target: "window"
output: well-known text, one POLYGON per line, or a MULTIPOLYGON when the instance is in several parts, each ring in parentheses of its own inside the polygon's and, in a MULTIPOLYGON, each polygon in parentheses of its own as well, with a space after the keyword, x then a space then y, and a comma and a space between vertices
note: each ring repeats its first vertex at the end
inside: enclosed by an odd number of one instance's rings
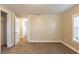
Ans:
POLYGON ((79 15, 75 15, 73 18, 73 39, 75 42, 79 42, 79 15))

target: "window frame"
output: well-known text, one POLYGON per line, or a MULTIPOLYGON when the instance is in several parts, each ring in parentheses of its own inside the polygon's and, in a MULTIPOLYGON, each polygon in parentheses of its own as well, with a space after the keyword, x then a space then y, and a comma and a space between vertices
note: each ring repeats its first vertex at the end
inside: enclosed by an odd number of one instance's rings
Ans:
POLYGON ((79 44, 79 40, 74 40, 74 17, 79 16, 79 13, 78 13, 74 15, 72 15, 72 42, 79 44))

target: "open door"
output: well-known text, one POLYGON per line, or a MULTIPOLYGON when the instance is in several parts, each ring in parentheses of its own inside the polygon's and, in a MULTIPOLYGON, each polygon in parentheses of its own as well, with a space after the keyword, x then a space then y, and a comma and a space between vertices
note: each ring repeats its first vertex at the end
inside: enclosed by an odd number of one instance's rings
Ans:
POLYGON ((7 48, 13 47, 14 45, 14 36, 12 34, 14 33, 14 29, 13 31, 14 28, 13 26, 14 24, 14 14, 10 13, 7 13, 7 48), (13 38, 12 39, 12 37, 13 37, 13 38))
POLYGON ((20 28, 19 24, 20 26, 19 21, 20 20, 16 15, 15 17, 15 29, 14 36, 15 34, 15 38, 14 42, 15 40, 15 45, 19 42, 20 38, 19 35, 20 37, 19 33, 20 34, 19 32, 21 31, 19 30, 20 28))

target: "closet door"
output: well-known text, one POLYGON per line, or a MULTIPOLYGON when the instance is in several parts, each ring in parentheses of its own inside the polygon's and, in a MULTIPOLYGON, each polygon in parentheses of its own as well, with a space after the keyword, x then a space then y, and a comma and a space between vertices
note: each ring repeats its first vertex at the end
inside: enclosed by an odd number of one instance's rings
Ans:
POLYGON ((39 42, 43 42, 48 41, 48 19, 46 17, 42 16, 31 16, 30 19, 30 33, 31 37, 30 35, 30 41, 33 41, 36 42, 34 41, 39 42))
POLYGON ((60 20, 60 16, 54 15, 34 15, 30 16, 30 41, 32 41, 36 42, 34 41, 39 42, 57 42, 55 41, 59 42, 58 41, 61 37, 60 30, 61 32, 61 26, 60 22, 61 24, 60 20))
POLYGON ((50 16, 49 21, 47 22, 49 22, 48 26, 49 30, 48 33, 49 31, 49 37, 50 41, 55 42, 59 42, 59 40, 61 36, 60 31, 61 31, 61 27, 60 16, 55 15, 51 15, 53 16, 50 16))

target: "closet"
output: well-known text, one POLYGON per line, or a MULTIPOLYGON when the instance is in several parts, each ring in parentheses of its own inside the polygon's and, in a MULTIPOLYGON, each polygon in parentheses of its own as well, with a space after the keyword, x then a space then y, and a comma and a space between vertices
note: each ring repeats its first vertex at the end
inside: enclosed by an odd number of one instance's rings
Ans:
POLYGON ((1 45, 3 46, 7 46, 7 13, 6 13, 2 11, 1 12, 1 45))

